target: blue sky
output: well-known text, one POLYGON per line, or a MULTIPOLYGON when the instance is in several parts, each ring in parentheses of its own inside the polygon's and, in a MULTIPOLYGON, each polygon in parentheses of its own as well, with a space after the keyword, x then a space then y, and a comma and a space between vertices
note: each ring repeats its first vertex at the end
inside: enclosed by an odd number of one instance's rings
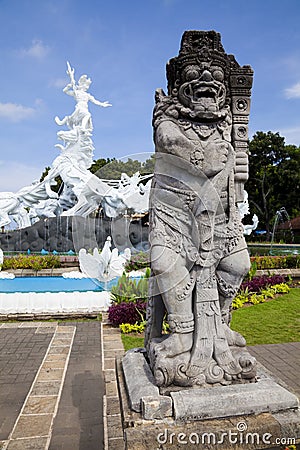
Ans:
POLYGON ((86 73, 93 81, 90 91, 97 99, 110 101, 113 105, 110 109, 91 105, 94 127, 95 158, 119 157, 153 151, 151 120, 155 88, 166 88, 165 66, 167 61, 178 53, 182 33, 188 29, 208 30, 213 29, 221 33, 223 45, 227 53, 233 53, 241 65, 250 64, 255 71, 249 132, 266 131, 280 132, 290 144, 300 146, 300 0, 123 0, 80 0, 0 0, 0 191, 15 191, 39 177, 45 166, 49 165, 58 154, 56 133, 61 129, 54 121, 55 116, 63 117, 73 111, 75 101, 61 91, 67 81, 66 64, 67 59, 75 69, 75 78, 86 73))

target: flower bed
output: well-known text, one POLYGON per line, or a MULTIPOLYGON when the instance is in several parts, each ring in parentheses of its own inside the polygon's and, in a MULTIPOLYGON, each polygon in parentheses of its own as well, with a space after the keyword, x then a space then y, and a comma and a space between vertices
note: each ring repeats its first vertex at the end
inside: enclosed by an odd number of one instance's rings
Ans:
POLYGON ((2 270, 17 269, 31 269, 36 271, 44 269, 59 268, 61 264, 59 256, 53 255, 21 255, 23 254, 11 257, 5 257, 2 266, 2 270))

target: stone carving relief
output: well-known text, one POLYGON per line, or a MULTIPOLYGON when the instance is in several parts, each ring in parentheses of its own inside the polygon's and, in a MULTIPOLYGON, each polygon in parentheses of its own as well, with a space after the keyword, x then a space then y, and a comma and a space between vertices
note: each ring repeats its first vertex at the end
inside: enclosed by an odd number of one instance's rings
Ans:
POLYGON ((160 89, 156 91, 156 104, 153 115, 154 139, 156 150, 155 172, 150 195, 150 230, 149 234, 152 272, 146 336, 146 348, 156 382, 160 386, 178 385, 185 386, 240 383, 254 380, 256 361, 246 350, 244 338, 230 328, 232 300, 250 266, 250 262, 237 203, 243 201, 244 185, 248 177, 247 128, 253 72, 250 66, 240 66, 232 55, 227 55, 222 46, 219 33, 212 31, 186 31, 183 36, 179 56, 171 59, 167 65, 168 95, 160 89), (166 313, 170 328, 170 334, 162 335, 162 320, 166 313))

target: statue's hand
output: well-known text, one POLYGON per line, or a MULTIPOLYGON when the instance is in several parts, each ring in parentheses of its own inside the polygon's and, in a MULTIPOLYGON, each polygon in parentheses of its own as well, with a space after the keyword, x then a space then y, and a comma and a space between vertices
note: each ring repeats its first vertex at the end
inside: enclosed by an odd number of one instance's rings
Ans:
POLYGON ((238 152, 236 153, 235 174, 235 180, 239 182, 245 183, 247 181, 248 177, 248 156, 246 152, 238 152))
POLYGON ((98 102, 99 106, 106 107, 112 106, 112 104, 111 104, 107 101, 103 102, 99 102, 99 104, 98 102))
POLYGON ((207 177, 211 177, 215 175, 223 170, 227 161, 229 149, 231 145, 229 142, 223 141, 217 142, 212 141, 206 148, 204 152, 203 167, 203 171, 207 177))

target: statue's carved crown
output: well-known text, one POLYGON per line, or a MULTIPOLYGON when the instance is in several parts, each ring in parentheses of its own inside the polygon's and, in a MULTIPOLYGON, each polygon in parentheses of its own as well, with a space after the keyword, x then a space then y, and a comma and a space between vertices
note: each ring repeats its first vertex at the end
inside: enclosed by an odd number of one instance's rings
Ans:
POLYGON ((196 31, 192 30, 184 33, 182 37, 180 51, 178 56, 171 59, 167 65, 168 92, 170 96, 175 88, 176 90, 184 81, 185 73, 185 69, 194 67, 196 71, 198 67, 202 70, 213 66, 222 68, 225 76, 224 81, 226 88, 228 102, 230 96, 234 94, 235 88, 237 88, 240 94, 242 88, 244 95, 250 94, 252 84, 253 72, 249 65, 243 66, 242 67, 238 64, 233 55, 226 53, 221 43, 221 35, 215 31, 196 31))

